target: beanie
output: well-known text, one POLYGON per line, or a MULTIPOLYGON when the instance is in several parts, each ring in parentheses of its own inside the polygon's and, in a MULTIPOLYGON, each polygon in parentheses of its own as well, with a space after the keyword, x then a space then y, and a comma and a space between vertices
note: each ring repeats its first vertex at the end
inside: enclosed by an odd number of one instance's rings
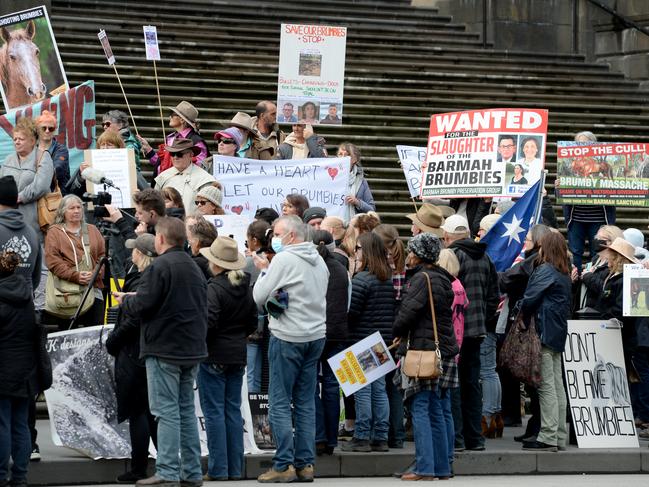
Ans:
POLYGON ((0 178, 0 205, 6 206, 14 208, 17 207, 18 193, 17 185, 15 180, 13 176, 7 176, 0 178))

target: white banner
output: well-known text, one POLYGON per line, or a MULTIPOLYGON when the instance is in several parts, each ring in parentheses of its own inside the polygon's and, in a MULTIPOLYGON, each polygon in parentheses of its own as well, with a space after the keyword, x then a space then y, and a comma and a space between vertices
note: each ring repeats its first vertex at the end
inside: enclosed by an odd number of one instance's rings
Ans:
POLYGON ((243 215, 232 214, 228 215, 204 215, 205 219, 213 224, 215 227, 219 236, 225 236, 233 238, 237 243, 239 252, 245 254, 246 249, 245 245, 247 234, 247 230, 252 220, 248 215, 243 215))
POLYGON ((282 203, 290 193, 299 193, 306 197, 311 205, 326 208, 328 216, 345 217, 345 206, 344 199, 347 194, 350 162, 349 157, 339 158, 317 158, 297 160, 254 160, 235 157, 215 156, 213 164, 213 174, 223 186, 223 207, 226 211, 252 219, 257 209, 263 207, 271 207, 281 214, 282 203))
POLYGON ((420 147, 397 145, 396 147, 400 161, 409 190, 411 198, 419 197, 422 177, 422 165, 426 160, 426 147, 420 147))
POLYGON ((649 316, 649 269, 644 268, 643 264, 625 264, 623 274, 623 316, 649 316))
POLYGON ((302 120, 313 125, 318 123, 338 125, 342 124, 346 39, 347 27, 314 25, 281 24, 281 33, 277 102, 278 112, 277 122, 282 123, 292 123, 302 120))
POLYGON ((132 195, 138 191, 137 186, 137 179, 134 152, 132 148, 128 149, 120 149, 88 150, 84 151, 84 159, 94 168, 102 172, 105 178, 111 181, 117 188, 107 186, 104 190, 103 185, 96 185, 89 181, 86 181, 87 191, 91 193, 106 190, 112 197, 112 205, 118 208, 133 208, 132 195))
POLYGON ((615 322, 602 320, 582 321, 568 320, 568 335, 563 358, 568 399, 579 448, 638 448, 638 442, 627 379, 622 345, 621 330, 615 322))
POLYGON ((397 368, 379 332, 375 333, 356 343, 339 353, 328 359, 328 363, 334 372, 344 394, 348 396, 397 368))

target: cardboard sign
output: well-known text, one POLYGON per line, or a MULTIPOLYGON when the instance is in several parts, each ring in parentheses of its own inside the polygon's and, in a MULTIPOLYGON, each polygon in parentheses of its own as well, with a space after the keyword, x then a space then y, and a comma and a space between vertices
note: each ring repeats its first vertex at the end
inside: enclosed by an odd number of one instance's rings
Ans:
POLYGON ((563 356, 567 395, 579 448, 638 448, 638 442, 628 385, 622 346, 621 329, 611 321, 600 320, 584 321, 568 320, 568 335, 563 356))
POLYGON ((104 149, 102 150, 91 150, 85 151, 85 155, 86 159, 92 167, 102 172, 106 178, 112 181, 117 188, 109 187, 104 188, 103 185, 96 185, 89 181, 86 181, 87 191, 93 193, 100 191, 106 191, 112 195, 112 205, 121 208, 130 208, 134 207, 132 196, 137 190, 137 180, 135 162, 133 149, 104 149))
POLYGON ((581 143, 570 141, 558 141, 557 146, 557 174, 558 178, 557 197, 557 204, 600 205, 649 207, 649 144, 639 143, 581 143))
POLYGON ((342 125, 346 40, 347 28, 338 26, 281 24, 281 33, 277 103, 278 111, 277 122, 282 123, 294 123, 299 120, 313 125, 320 124, 342 125))
POLYGON ((6 111, 34 104, 43 100, 62 93, 69 88, 66 76, 45 5, 0 17, 0 74, 0 90, 6 111))
POLYGON ((397 368, 379 332, 375 333, 356 343, 327 360, 329 365, 334 372, 344 394, 348 396, 397 368))
POLYGON ((114 65, 116 61, 106 33, 103 29, 97 34, 103 49, 109 65, 114 65))
POLYGON ((426 160, 426 147, 418 147, 398 145, 396 148, 398 153, 401 166, 407 183, 411 198, 419 197, 420 193, 422 176, 422 167, 426 160))
POLYGON ((649 316, 649 269, 644 268, 642 264, 625 264, 623 274, 623 316, 649 316))
POLYGON ((155 26, 143 26, 144 38, 145 42, 146 58, 147 60, 160 61, 160 53, 158 43, 157 34, 157 30, 155 26))
POLYGON ((249 216, 245 215, 229 214, 231 215, 204 215, 204 218, 215 226, 218 236, 225 236, 233 238, 237 243, 239 252, 245 255, 246 247, 247 230, 252 220, 249 216))
POLYGON ((13 110, 4 115, 0 116, 0 164, 10 153, 15 152, 13 141, 13 128, 20 117, 31 117, 36 118, 45 110, 51 111, 57 118, 57 133, 55 137, 59 143, 68 148, 70 171, 71 175, 80 165, 84 159, 83 151, 93 147, 96 121, 94 81, 88 81, 59 95, 53 96, 28 107, 13 110))
POLYGON ((422 177, 421 197, 456 198, 487 197, 520 197, 535 183, 540 179, 544 165, 548 114, 547 110, 527 109, 489 109, 439 114, 431 117, 430 129, 425 168, 422 177))
POLYGON ((236 157, 214 156, 213 174, 223 187, 223 209, 238 215, 247 215, 251 220, 259 207, 271 207, 281 214, 282 203, 289 194, 296 193, 304 195, 309 201, 311 206, 318 206, 326 209, 328 216, 345 217, 345 206, 344 199, 347 194, 350 163, 349 157, 339 158, 314 158, 299 160, 255 160, 236 157))

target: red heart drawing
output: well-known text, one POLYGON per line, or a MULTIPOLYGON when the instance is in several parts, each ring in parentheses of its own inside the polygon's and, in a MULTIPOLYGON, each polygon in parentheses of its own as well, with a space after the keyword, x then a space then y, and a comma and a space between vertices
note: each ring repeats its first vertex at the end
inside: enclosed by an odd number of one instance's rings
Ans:
POLYGON ((233 206, 231 209, 232 212, 238 214, 236 215, 240 215, 244 209, 242 205, 236 205, 238 206, 233 206))
POLYGON ((327 171, 330 177, 334 180, 338 173, 338 169, 334 167, 327 167, 327 171))

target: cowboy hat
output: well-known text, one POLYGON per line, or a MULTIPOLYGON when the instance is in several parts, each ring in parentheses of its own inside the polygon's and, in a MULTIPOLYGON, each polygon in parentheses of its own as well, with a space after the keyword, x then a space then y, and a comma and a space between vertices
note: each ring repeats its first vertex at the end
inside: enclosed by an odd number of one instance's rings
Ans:
POLYGON ((191 149, 195 156, 200 153, 200 148, 195 146, 192 140, 178 137, 174 139, 171 145, 165 145, 165 149, 170 153, 175 153, 185 151, 191 149))
POLYGON ((638 259, 636 259, 635 254, 635 247, 631 243, 620 237, 616 237, 611 245, 605 247, 617 253, 633 263, 639 263, 638 259))
POLYGON ((236 241, 229 237, 217 237, 213 242, 210 247, 201 248, 199 251, 206 259, 216 265, 227 270, 239 270, 244 268, 246 264, 245 257, 238 251, 238 247, 236 241))
POLYGON ((438 236, 443 236, 443 232, 440 227, 444 222, 444 217, 442 211, 439 207, 428 203, 423 203, 416 212, 405 216, 412 221, 417 227, 426 232, 428 232, 438 236))
POLYGON ((198 110, 190 103, 186 101, 182 101, 175 107, 168 107, 168 109, 172 111, 180 117, 186 122, 196 131, 196 121, 198 117, 198 110))
POLYGON ((243 112, 237 112, 233 118, 229 121, 222 122, 228 127, 237 127, 242 129, 247 130, 252 134, 256 136, 255 129, 255 119, 249 115, 243 112))

